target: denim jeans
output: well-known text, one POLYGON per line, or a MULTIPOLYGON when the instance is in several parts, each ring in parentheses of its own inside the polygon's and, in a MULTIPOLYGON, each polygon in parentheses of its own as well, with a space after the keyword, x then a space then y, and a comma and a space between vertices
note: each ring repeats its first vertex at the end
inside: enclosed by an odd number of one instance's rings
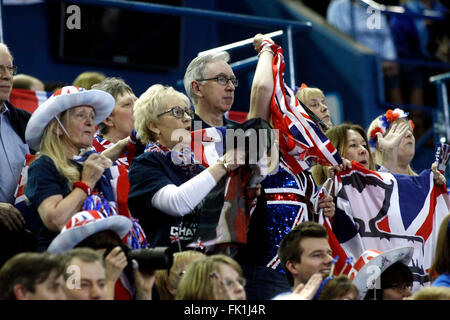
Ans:
POLYGON ((269 300, 281 293, 286 292, 291 290, 285 275, 268 267, 262 266, 250 266, 242 265, 244 276, 247 281, 245 288, 247 295, 247 300, 269 300))

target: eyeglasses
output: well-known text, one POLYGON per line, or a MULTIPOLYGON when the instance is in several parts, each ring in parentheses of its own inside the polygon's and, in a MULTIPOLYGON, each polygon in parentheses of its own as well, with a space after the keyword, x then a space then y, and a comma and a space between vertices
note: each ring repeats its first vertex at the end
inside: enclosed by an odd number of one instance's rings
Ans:
POLYGON ((184 117, 184 113, 185 113, 191 118, 193 118, 195 113, 193 110, 189 109, 185 109, 179 106, 176 106, 162 113, 157 115, 157 117, 159 117, 167 113, 171 113, 175 118, 181 119, 184 117))
POLYGON ((17 71, 18 67, 16 66, 6 66, 0 65, 0 69, 2 73, 6 73, 7 70, 9 74, 13 76, 17 74, 17 71))
POLYGON ((223 280, 223 282, 227 288, 232 289, 230 290, 235 290, 238 283, 241 287, 245 287, 246 283, 246 279, 241 277, 236 280, 226 279, 223 280))
POLYGON ((203 81, 212 80, 216 80, 219 85, 226 86, 230 80, 234 87, 238 87, 238 79, 234 78, 236 77, 231 77, 229 78, 223 75, 219 75, 217 76, 212 78, 200 79, 195 80, 198 81, 203 81))

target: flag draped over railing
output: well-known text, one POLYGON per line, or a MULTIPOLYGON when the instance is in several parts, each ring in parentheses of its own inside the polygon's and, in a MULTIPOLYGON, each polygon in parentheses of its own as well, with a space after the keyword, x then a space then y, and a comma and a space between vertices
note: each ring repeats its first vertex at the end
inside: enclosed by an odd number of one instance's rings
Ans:
POLYGON ((274 52, 274 56, 272 64, 274 87, 270 108, 274 128, 279 130, 280 135, 279 140, 280 150, 285 160, 295 174, 307 169, 315 164, 330 165, 338 165, 342 163, 342 159, 336 149, 325 135, 309 116, 296 97, 292 89, 288 87, 284 81, 284 75, 285 65, 283 51, 281 47, 265 39, 261 46, 261 50, 269 48, 274 52))

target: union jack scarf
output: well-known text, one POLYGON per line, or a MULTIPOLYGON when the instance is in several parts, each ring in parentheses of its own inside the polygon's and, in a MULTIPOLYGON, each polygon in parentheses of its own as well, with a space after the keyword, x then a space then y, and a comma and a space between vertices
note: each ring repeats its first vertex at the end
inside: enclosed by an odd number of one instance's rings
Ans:
POLYGON ((304 170, 308 169, 315 164, 328 165, 337 165, 342 163, 341 157, 329 140, 306 112, 296 97, 292 89, 288 87, 284 81, 284 77, 285 65, 283 51, 281 47, 265 39, 261 45, 261 49, 270 48, 274 53, 272 65, 274 84, 274 89, 271 102, 271 115, 274 127, 280 131, 280 150, 286 162, 295 175, 304 170))
MULTIPOLYGON (((114 145, 114 143, 109 140, 103 138, 96 134, 93 141, 92 147, 99 153, 100 153, 114 145)), ((129 169, 129 165, 128 160, 126 153, 125 154, 114 162, 114 165, 122 165, 126 167, 126 169, 129 169)))

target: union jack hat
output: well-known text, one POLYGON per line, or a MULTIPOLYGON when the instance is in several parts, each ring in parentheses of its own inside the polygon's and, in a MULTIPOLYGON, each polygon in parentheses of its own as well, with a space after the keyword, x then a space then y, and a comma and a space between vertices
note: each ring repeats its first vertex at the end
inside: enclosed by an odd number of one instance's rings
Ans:
POLYGON ((109 116, 113 110, 115 102, 114 98, 108 92, 93 89, 89 90, 72 86, 65 86, 57 91, 48 99, 39 106, 33 113, 27 125, 25 135, 26 141, 32 150, 39 151, 40 147, 40 143, 45 129, 52 119, 62 112, 74 107, 81 106, 90 106, 94 108, 95 112, 94 122, 97 125, 109 116))
POLYGON ((412 257, 414 249, 413 247, 398 247, 400 248, 393 249, 383 252, 373 249, 364 251, 360 257, 355 262, 347 275, 357 287, 359 292, 359 299, 363 300, 368 290, 375 287, 376 281, 383 272, 393 264, 397 262, 402 262, 403 264, 408 265, 412 257))
POLYGON ((122 240, 132 228, 132 224, 131 220, 124 216, 119 215, 107 216, 103 216, 99 211, 93 210, 77 212, 67 223, 60 232, 53 240, 47 250, 49 253, 64 253, 74 248, 79 243, 88 237, 98 232, 106 230, 111 230, 117 233, 122 240))

